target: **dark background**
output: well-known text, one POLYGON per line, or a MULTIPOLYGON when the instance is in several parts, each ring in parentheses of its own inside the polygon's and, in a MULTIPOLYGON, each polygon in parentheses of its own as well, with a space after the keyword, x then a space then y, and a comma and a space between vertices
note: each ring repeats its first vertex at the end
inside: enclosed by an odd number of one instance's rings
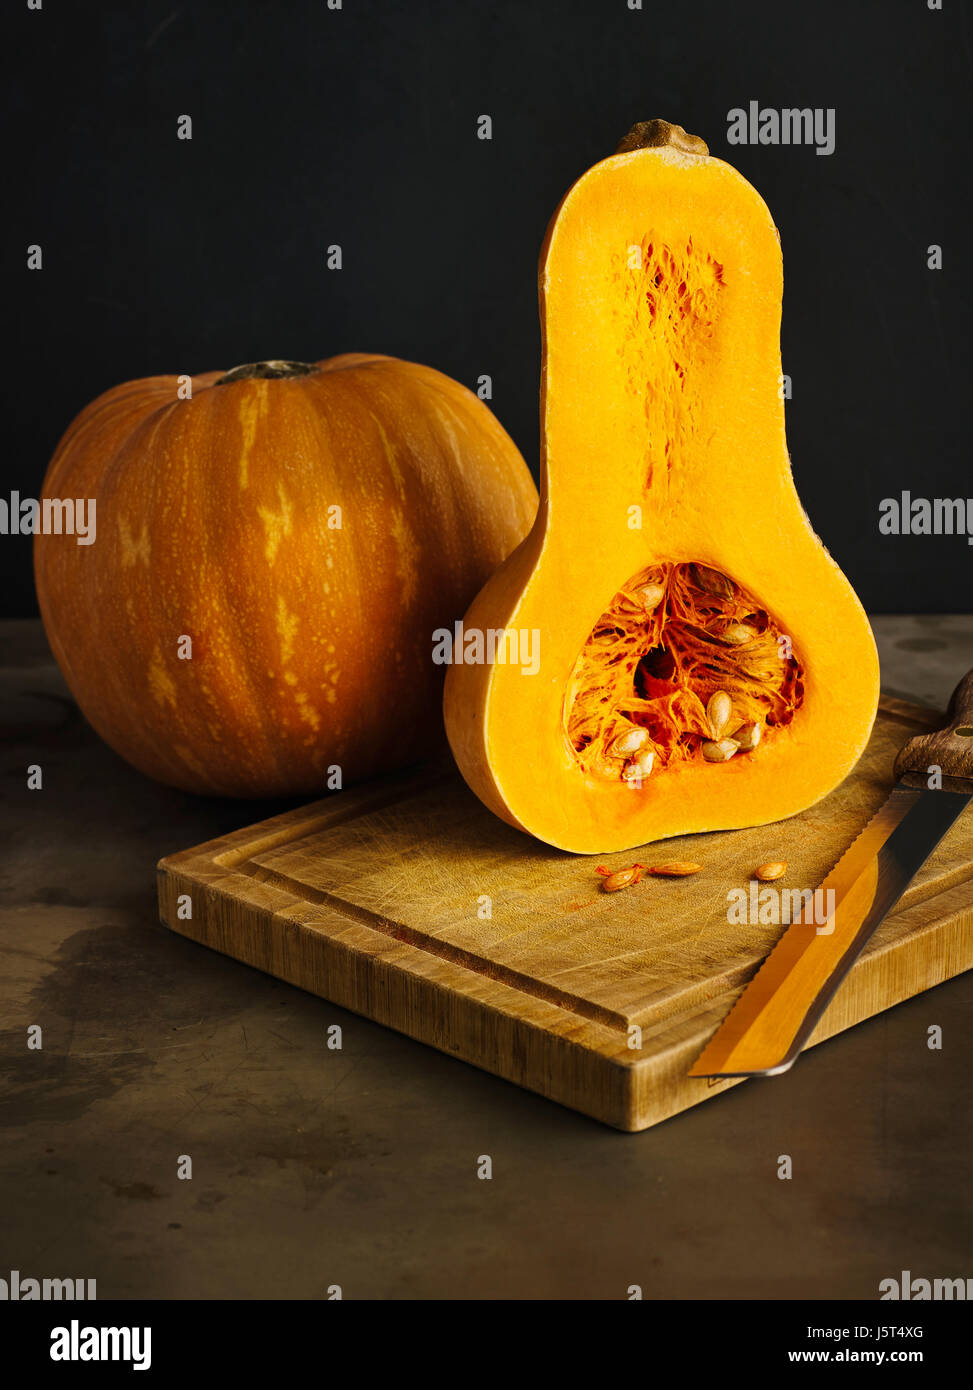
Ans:
MULTIPOLYGON (((494 378, 493 408, 537 472, 537 255, 547 219, 570 182, 613 148, 634 120, 661 115, 701 135, 758 187, 780 227, 785 259, 783 366, 794 382, 786 419, 797 484, 812 522, 873 611, 967 610, 970 550, 964 537, 880 537, 878 501, 906 489, 926 497, 973 494, 962 423, 968 404, 969 293, 967 204, 970 28, 961 0, 931 12, 924 0, 659 4, 630 12, 626 0, 348 0, 335 12, 322 0, 178 4, 173 0, 45 0, 40 12, 9 0, 3 18, 5 159, 5 442, 0 491, 38 497, 47 460, 72 416, 106 387, 145 374, 208 371, 271 356, 309 360, 348 350, 386 352, 430 363, 473 387, 482 372, 494 378), (727 111, 753 100, 766 107, 836 107, 836 153, 822 158, 810 147, 727 147, 727 111), (26 246, 43 246, 44 270, 26 270, 26 246), (326 270, 326 247, 342 244, 344 269, 326 270), (927 270, 926 247, 943 245, 944 270, 927 270), (480 113, 493 117, 493 142, 475 138, 480 113), (192 115, 193 140, 177 140, 177 118, 192 115)), ((0 614, 35 614, 29 539, 0 536, 0 614)))

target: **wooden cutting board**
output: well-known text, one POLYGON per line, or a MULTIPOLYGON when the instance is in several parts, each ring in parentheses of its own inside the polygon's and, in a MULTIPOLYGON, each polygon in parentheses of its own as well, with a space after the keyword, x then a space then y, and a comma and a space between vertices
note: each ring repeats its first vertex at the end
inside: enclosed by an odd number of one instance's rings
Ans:
MULTIPOLYGON (((474 798, 451 765, 367 784, 166 858, 158 864, 161 919, 174 931, 623 1130, 642 1130, 733 1085, 737 1080, 689 1079, 687 1071, 781 932, 777 925, 729 925, 727 890, 748 886, 752 868, 772 858, 789 862, 784 886, 815 888, 887 795, 895 752, 913 734, 938 720, 931 712, 883 698, 872 739, 855 772, 827 800, 791 820, 756 829, 683 837, 635 852, 598 857, 574 856, 546 847, 499 821, 474 798), (675 860, 702 862, 704 872, 681 880, 650 879, 614 895, 601 892, 594 865, 675 860)), ((959 820, 850 972, 812 1036, 811 1046, 973 965, 973 808, 959 820)))

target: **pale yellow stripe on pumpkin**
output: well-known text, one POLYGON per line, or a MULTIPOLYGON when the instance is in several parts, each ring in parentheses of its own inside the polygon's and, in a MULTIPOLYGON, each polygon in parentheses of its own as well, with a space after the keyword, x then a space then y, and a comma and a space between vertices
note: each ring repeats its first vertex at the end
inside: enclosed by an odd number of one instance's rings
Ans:
POLYGON ((296 691, 294 697, 299 713, 304 721, 309 724, 316 733, 319 729, 321 724, 320 716, 311 704, 306 694, 301 691, 296 691))
POLYGON ((169 704, 175 709, 177 702, 175 683, 165 666, 160 646, 157 644, 152 654, 148 671, 148 679, 150 691, 158 704, 169 704))
MULTIPOLYGON (((466 441, 470 439, 470 418, 459 411, 445 393, 441 391, 437 405, 437 412, 443 423, 457 462, 466 465, 467 456, 456 436, 456 427, 462 432, 466 441)), ((499 509, 509 527, 514 528, 522 518, 526 526, 533 519, 532 515, 521 518, 518 509, 519 497, 501 487, 491 501, 491 509, 495 515, 499 509)), ((504 475, 504 459, 494 446, 487 452, 481 447, 477 450, 479 471, 483 473, 485 463, 489 460, 496 478, 502 482, 504 475)))
MULTIPOLYGON (((451 522, 443 528, 445 554, 461 558, 470 538, 475 537, 478 543, 484 529, 483 521, 474 505, 471 510, 469 495, 463 498, 453 489, 448 496, 452 510, 451 522)), ((452 455, 452 462, 462 475, 468 471, 468 457, 458 436, 458 432, 469 439, 469 421, 456 407, 446 390, 435 383, 436 398, 435 413, 452 455)), ((485 459, 485 453, 478 460, 480 467, 485 459)))
MULTIPOLYGON (((403 603, 409 605, 415 598, 418 588, 418 561, 415 537, 402 511, 397 508, 391 512, 388 525, 392 543, 396 575, 403 603)), ((397 460, 394 448, 379 418, 373 412, 368 412, 379 435, 385 455, 399 495, 404 498, 406 494, 405 481, 397 460)))
POLYGON ((341 677, 341 671, 340 667, 337 663, 328 662, 324 668, 324 675, 328 685, 324 690, 325 697, 329 704, 335 704, 337 699, 336 687, 341 677))
MULTIPOLYGON (((199 592, 211 596, 207 615, 197 614, 197 622, 206 629, 216 687, 207 693, 208 704, 236 741, 235 756, 249 768, 263 764, 279 768, 274 729, 266 727, 266 700, 260 668, 270 651, 273 614, 262 614, 249 643, 237 642, 233 626, 224 609, 251 611, 254 601, 250 596, 267 577, 253 572, 260 567, 251 564, 242 575, 227 553, 217 550, 195 582, 199 592), (227 722, 227 709, 234 709, 232 725, 227 722)), ((225 535, 224 520, 229 500, 217 488, 206 488, 198 463, 185 454, 187 471, 182 489, 184 523, 200 514, 206 517, 203 530, 215 536, 225 535)), ((263 393, 252 400, 248 418, 254 421, 254 435, 243 434, 248 455, 254 443, 256 427, 267 410, 263 393)), ((213 442, 222 437, 224 416, 216 414, 207 463, 207 476, 214 476, 219 463, 213 442)), ((251 499, 239 498, 240 518, 247 518, 253 506, 251 499)), ((247 485, 246 457, 242 457, 240 487, 247 485)), ((214 409, 222 410, 220 389, 212 393, 214 409)), ((274 680, 273 669, 266 669, 266 679, 274 680)))
POLYGON ((121 563, 124 568, 128 568, 139 562, 148 565, 150 558, 150 545, 147 527, 147 523, 143 520, 141 530, 137 541, 133 539, 132 533, 125 517, 120 516, 118 522, 119 538, 121 550, 121 563))
MULTIPOLYGON (((277 607, 277 628, 281 643, 283 667, 286 667, 293 654, 294 639, 299 619, 297 615, 288 613, 284 599, 279 596, 277 607)), ((305 692, 297 689, 298 677, 294 672, 284 669, 282 673, 284 683, 292 689, 294 700, 300 717, 315 733, 320 729, 321 719, 305 692)))
POLYGON ((463 456, 462 449, 458 439, 455 426, 457 425, 464 429, 464 421, 444 394, 440 394, 435 410, 436 415, 447 439, 454 458, 459 462, 463 456))
POLYGON ((249 391, 241 399, 239 414, 241 430, 241 451, 239 463, 239 485, 241 490, 247 489, 249 481, 249 462, 259 426, 266 412, 267 397, 264 382, 252 382, 259 389, 255 392, 249 391))
POLYGON ((389 527, 393 548, 396 576, 399 582, 400 597, 404 605, 408 606, 414 601, 419 587, 419 567, 415 535, 401 510, 396 509, 390 516, 389 527))
POLYGON ((295 639, 299 621, 297 614, 288 612, 283 596, 278 596, 276 612, 276 627, 281 646, 281 657, 282 665, 286 668, 293 656, 295 639))
POLYGON ((404 497, 406 489, 404 479, 398 464, 394 448, 379 418, 373 412, 369 413, 379 435, 386 458, 400 496, 404 497))
MULTIPOLYGON (((147 479, 142 470, 127 469, 124 465, 130 449, 136 458, 157 458, 157 440, 174 416, 178 403, 171 400, 161 408, 156 398, 140 423, 132 425, 136 443, 129 437, 99 462, 105 473, 99 482, 96 470, 98 455, 94 455, 87 466, 87 480, 65 492, 68 496, 98 496, 99 509, 106 515, 152 515, 152 498, 161 485, 157 469, 149 470, 147 479), (148 420, 144 436, 137 431, 148 420)), ((118 646, 144 658, 147 649, 145 612, 152 599, 152 576, 147 563, 137 567, 133 562, 124 589, 116 588, 114 594, 90 605, 97 625, 91 635, 91 648, 104 650, 118 646)), ((130 680, 121 663, 103 662, 100 670, 110 693, 112 707, 125 712, 129 728, 137 728, 140 716, 131 709, 130 680)), ((145 671, 149 691, 157 705, 176 707, 176 685, 164 662, 158 643, 145 671)), ((124 566, 124 538, 120 527, 108 532, 109 543, 114 545, 117 559, 124 566)))
POLYGON ((279 481, 276 488, 280 510, 275 511, 268 507, 258 506, 257 513, 265 528, 265 554, 268 564, 273 564, 282 540, 291 534, 293 523, 293 506, 279 481))

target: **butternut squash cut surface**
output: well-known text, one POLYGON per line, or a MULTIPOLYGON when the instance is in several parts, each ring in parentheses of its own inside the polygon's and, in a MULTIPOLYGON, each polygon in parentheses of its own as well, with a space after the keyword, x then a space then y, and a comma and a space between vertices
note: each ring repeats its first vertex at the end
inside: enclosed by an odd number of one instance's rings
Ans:
POLYGON ((796 814, 829 793, 852 769, 867 741, 878 705, 879 673, 874 640, 860 602, 809 524, 794 487, 785 440, 779 338, 782 296, 781 242, 765 203, 742 176, 678 127, 656 120, 635 127, 616 155, 592 167, 568 192, 550 224, 540 262, 542 471, 541 505, 533 530, 481 591, 464 619, 464 631, 518 633, 518 661, 508 639, 490 665, 461 661, 455 652, 444 691, 446 728, 457 763, 470 786, 497 815, 551 845, 581 853, 614 851, 679 834, 765 824, 796 814))

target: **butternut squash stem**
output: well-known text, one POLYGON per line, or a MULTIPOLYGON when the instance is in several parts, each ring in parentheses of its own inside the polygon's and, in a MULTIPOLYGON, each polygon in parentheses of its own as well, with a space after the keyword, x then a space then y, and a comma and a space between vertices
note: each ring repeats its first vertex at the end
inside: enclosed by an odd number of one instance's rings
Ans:
POLYGON ((639 149, 659 147, 669 145, 687 154, 706 156, 710 153, 707 144, 701 138, 686 131, 683 127, 660 118, 655 118, 649 121, 637 122, 622 139, 614 153, 618 154, 627 153, 639 149))

